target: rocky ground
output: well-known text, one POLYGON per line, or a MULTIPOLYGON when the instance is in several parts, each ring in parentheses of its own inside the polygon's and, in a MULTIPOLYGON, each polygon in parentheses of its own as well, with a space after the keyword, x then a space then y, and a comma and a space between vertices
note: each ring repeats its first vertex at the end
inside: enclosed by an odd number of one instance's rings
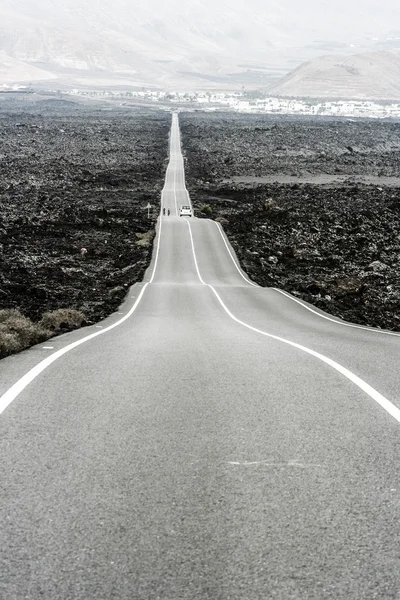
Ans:
POLYGON ((180 117, 189 191, 198 215, 209 216, 221 220, 245 271, 260 285, 280 287, 329 312, 350 321, 400 331, 400 187, 400 123, 358 120, 308 119, 220 114, 184 113, 180 117), (271 175, 282 181, 282 176, 290 176, 290 183, 271 182, 271 175), (326 175, 337 175, 338 183, 326 177, 327 184, 320 184, 326 175))
MULTIPOLYGON (((151 257, 154 230, 168 157, 168 137, 170 126, 170 114, 145 110, 124 112, 90 109, 81 110, 72 105, 51 101, 49 105, 37 107, 29 113, 0 108, 0 339, 2 332, 1 323, 9 314, 6 309, 15 309, 34 322, 42 322, 43 313, 66 307, 84 314, 84 324, 95 322, 114 311, 122 301, 129 286, 141 279, 151 257), (153 207, 149 220, 145 207, 150 202, 153 207)), ((0 344, 0 356, 8 353, 0 344)), ((77 325, 64 323, 64 329, 77 325)))

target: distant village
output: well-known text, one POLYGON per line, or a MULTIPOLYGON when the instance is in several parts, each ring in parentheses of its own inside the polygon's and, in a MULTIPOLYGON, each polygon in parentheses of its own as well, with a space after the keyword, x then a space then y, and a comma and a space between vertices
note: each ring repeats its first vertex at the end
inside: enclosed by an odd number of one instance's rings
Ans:
MULTIPOLYGON (((400 102, 356 100, 331 100, 301 99, 278 97, 272 97, 261 94, 241 92, 171 92, 148 90, 122 92, 118 91, 98 92, 86 92, 90 95, 100 94, 104 97, 120 98, 128 104, 130 100, 163 104, 179 105, 211 111, 220 110, 231 110, 246 113, 285 114, 289 115, 328 116, 380 118, 400 118, 400 102)), ((73 90, 71 94, 82 94, 81 90, 73 90)))
MULTIPOLYGON (((92 97, 90 98, 116 101, 122 106, 132 103, 149 104, 157 104, 163 107, 180 107, 191 110, 199 109, 206 111, 228 110, 243 113, 272 114, 283 115, 330 116, 361 118, 389 118, 396 119, 400 118, 400 102, 363 100, 335 100, 304 98, 274 97, 258 92, 218 92, 214 91, 200 92, 188 92, 149 90, 91 90, 74 89, 61 91, 53 90, 47 91, 66 97, 66 95, 92 97)), ((0 85, 0 91, 28 91, 28 85, 0 85)))

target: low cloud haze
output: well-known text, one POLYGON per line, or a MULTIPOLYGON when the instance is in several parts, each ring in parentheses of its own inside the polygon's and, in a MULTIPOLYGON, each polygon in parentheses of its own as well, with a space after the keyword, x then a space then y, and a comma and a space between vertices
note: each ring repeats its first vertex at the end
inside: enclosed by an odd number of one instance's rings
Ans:
POLYGON ((110 75, 137 85, 177 86, 216 85, 220 83, 265 85, 307 60, 326 54, 348 55, 368 51, 400 49, 400 5, 397 1, 325 0, 282 0, 278 2, 266 0, 53 0, 0 0, 0 80, 9 77, 10 65, 27 79, 38 77, 37 72, 56 73, 58 77, 90 77, 98 80, 110 75))

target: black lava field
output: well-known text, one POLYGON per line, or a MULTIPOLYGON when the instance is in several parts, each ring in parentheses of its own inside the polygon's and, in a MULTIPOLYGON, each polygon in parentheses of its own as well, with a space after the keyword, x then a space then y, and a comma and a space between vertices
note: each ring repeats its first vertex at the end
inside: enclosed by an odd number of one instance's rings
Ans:
MULTIPOLYGON (((180 118, 187 183, 196 215, 220 220, 247 274, 260 285, 279 287, 332 314, 357 323, 400 331, 400 124, 396 122, 321 118, 317 119, 194 112, 182 112, 180 118)), ((10 104, 0 102, 0 318, 0 336, 7 340, 0 357, 37 342, 38 336, 21 340, 26 332, 17 331, 15 316, 6 312, 11 308, 40 327, 40 340, 75 326, 66 324, 58 330, 42 330, 43 314, 60 309, 79 311, 84 324, 94 323, 118 309, 130 285, 141 279, 150 261, 168 155, 168 141, 171 113, 152 110, 77 106, 69 102, 50 100, 36 103, 25 110, 21 104, 10 111, 10 104), (9 343, 13 334, 19 335, 17 346, 9 343), (153 205, 148 219, 146 204, 153 205)))
POLYGON ((400 329, 400 123, 387 121, 289 118, 248 115, 185 113, 180 116, 188 187, 198 216, 211 217, 222 223, 243 267, 252 279, 261 285, 279 287, 332 314, 353 322, 394 330, 400 329))
POLYGON ((64 308, 82 311, 86 325, 98 321, 117 309, 127 292, 128 287, 142 278, 151 258, 155 227, 168 157, 168 140, 171 116, 167 113, 148 110, 114 111, 95 109, 74 112, 68 103, 46 103, 30 113, 3 110, 0 114, 0 163, 0 309, 15 309, 37 323, 45 312, 64 308), (149 202, 152 206, 149 219, 145 207, 149 202))

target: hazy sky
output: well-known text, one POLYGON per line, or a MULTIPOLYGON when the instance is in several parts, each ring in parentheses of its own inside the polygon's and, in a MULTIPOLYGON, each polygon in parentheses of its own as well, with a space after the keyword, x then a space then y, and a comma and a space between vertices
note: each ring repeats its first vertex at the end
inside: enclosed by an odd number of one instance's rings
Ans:
POLYGON ((120 71, 126 63, 131 69, 142 63, 142 72, 148 71, 149 66, 174 61, 180 70, 217 72, 221 69, 231 72, 237 71, 244 64, 263 65, 274 70, 288 70, 307 60, 326 54, 344 55, 367 51, 400 49, 400 0, 138 0, 0 0, 0 51, 22 60, 42 62, 57 62, 64 65, 89 63, 107 67, 112 64, 120 71))
POLYGON ((270 19, 271 24, 292 28, 296 24, 297 32, 301 35, 312 33, 319 37, 328 35, 333 38, 341 38, 344 32, 352 31, 357 35, 372 32, 383 34, 391 30, 400 30, 400 0, 279 0, 105 0, 0 0, 0 7, 7 7, 14 12, 29 13, 33 16, 47 16, 51 18, 57 14, 64 15, 67 11, 72 17, 74 12, 79 20, 83 12, 112 15, 113 11, 120 17, 125 13, 128 20, 136 16, 140 18, 153 13, 154 17, 172 19, 182 14, 203 17, 208 11, 210 19, 215 12, 221 15, 239 14, 242 16, 247 12, 249 16, 257 14, 264 19, 270 19))

